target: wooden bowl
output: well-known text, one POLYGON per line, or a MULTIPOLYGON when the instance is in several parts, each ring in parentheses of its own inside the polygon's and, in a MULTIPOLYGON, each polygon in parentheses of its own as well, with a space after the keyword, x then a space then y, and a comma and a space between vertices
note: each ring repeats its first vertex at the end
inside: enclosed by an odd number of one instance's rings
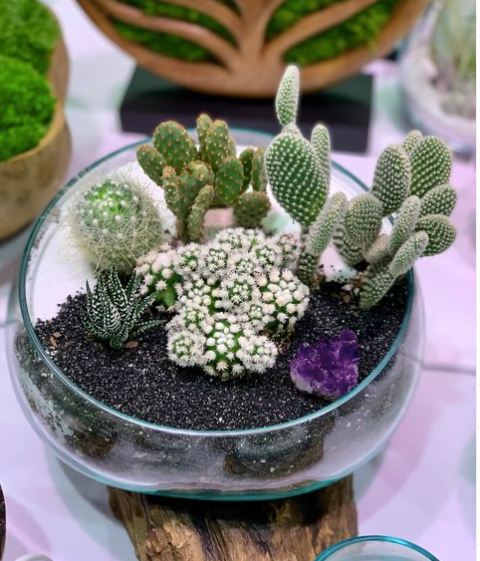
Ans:
MULTIPOLYGON (((206 93, 244 97, 270 97, 274 95, 285 67, 283 56, 287 50, 309 38, 335 26, 374 4, 378 0, 344 0, 308 15, 273 39, 265 43, 266 29, 271 17, 284 0, 234 0, 239 12, 215 0, 168 0, 171 4, 194 9, 213 18, 231 33, 237 43, 237 47, 204 27, 189 22, 162 17, 147 16, 139 9, 115 0, 77 0, 98 28, 120 47, 134 57, 139 65, 180 85, 206 93), (170 34, 192 41, 212 53, 218 63, 204 62, 188 62, 161 55, 122 37, 112 22, 112 18, 142 28, 170 34)), ((388 22, 377 37, 374 46, 364 45, 350 50, 335 58, 316 63, 302 68, 301 84, 304 92, 316 90, 343 79, 356 72, 369 61, 387 54, 408 31, 430 0, 400 0, 388 22)))
POLYGON ((0 240, 12 236, 31 222, 61 187, 67 170, 71 155, 71 138, 64 114, 64 106, 69 80, 69 62, 67 49, 62 36, 60 36, 52 54, 50 69, 47 76, 57 99, 54 115, 48 132, 36 147, 26 152, 0 162, 0 240))
POLYGON ((19 231, 32 221, 56 193, 62 185, 68 166, 71 154, 71 140, 69 130, 65 119, 62 100, 58 99, 51 125, 46 135, 35 148, 0 163, 0 239, 6 238, 19 231))

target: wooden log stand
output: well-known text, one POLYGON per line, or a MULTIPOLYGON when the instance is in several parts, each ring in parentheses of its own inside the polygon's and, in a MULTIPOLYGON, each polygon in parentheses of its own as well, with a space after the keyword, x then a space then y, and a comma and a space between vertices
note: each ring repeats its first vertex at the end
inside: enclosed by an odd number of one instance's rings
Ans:
POLYGON ((251 503, 235 502, 211 502, 171 499, 129 492, 110 488, 110 505, 115 515, 124 523, 140 561, 313 561, 320 552, 335 543, 357 535, 357 516, 353 490, 353 478, 349 477, 322 490, 290 499, 251 503))

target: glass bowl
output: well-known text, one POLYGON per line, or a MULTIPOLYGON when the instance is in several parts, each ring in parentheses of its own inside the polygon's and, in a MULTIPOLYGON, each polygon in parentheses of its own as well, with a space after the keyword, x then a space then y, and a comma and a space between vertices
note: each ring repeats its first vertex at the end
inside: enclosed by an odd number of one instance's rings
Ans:
POLYGON ((362 536, 341 542, 329 548, 317 557, 315 561, 439 561, 437 558, 419 546, 402 539, 386 536, 362 536))
MULTIPOLYGON (((40 344, 32 324, 40 317, 53 317, 57 305, 81 287, 73 263, 61 264, 62 248, 58 240, 62 232, 62 217, 69 200, 95 178, 135 160, 137 143, 112 154, 89 167, 68 183, 38 219, 29 238, 9 305, 9 327, 7 331, 10 367, 17 396, 26 416, 35 430, 60 459, 76 470, 105 484, 133 491, 212 500, 250 500, 286 497, 320 488, 350 474, 374 456, 383 448, 405 412, 417 380, 423 347, 423 321, 421 301, 411 272, 408 277, 408 303, 402 326, 394 343, 375 369, 347 395, 312 414, 283 424, 258 429, 231 431, 195 431, 151 424, 121 413, 99 402, 79 388, 56 366, 40 344)), ((365 186, 340 166, 334 165, 331 191, 343 190, 349 197, 364 192, 365 186)), ((280 216, 279 223, 284 225, 292 222, 280 216)))

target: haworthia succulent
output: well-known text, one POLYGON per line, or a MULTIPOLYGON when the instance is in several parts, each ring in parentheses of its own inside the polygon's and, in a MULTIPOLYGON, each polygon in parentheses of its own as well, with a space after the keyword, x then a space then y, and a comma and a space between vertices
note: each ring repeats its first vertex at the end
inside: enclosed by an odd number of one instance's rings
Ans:
POLYGON ((407 153, 403 147, 398 145, 391 145, 384 150, 380 156, 376 166, 371 193, 373 195, 379 199, 383 206, 383 216, 387 216, 396 211, 408 196, 410 192, 412 176, 410 161, 407 153))

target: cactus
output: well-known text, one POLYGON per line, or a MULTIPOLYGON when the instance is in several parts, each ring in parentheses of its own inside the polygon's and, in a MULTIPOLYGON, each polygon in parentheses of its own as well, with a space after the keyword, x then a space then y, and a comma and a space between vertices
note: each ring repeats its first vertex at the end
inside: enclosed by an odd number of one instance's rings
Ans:
POLYGON ((346 197, 343 193, 339 192, 330 197, 312 225, 307 236, 305 246, 305 252, 301 255, 297 273, 298 277, 308 286, 314 284, 316 274, 321 256, 331 240, 339 222, 342 218, 347 206, 347 201, 346 197))
POLYGON ((112 178, 84 190, 72 203, 68 211, 68 221, 73 241, 81 249, 96 271, 114 268, 122 272, 131 272, 138 258, 152 248, 158 245, 163 239, 162 223, 157 209, 152 200, 140 184, 133 179, 126 177, 123 182, 118 182, 112 178))
POLYGON ((123 287, 116 271, 112 269, 103 272, 99 277, 92 293, 88 281, 86 286, 87 292, 87 305, 82 317, 82 322, 89 333, 99 339, 108 341, 111 347, 120 350, 128 339, 138 337, 146 331, 160 324, 159 320, 142 321, 142 318, 156 297, 155 293, 145 298, 140 297, 137 292, 141 281, 137 275, 132 275, 126 288, 123 287))
POLYGON ((204 221, 206 213, 213 202, 214 198, 214 190, 211 185, 207 185, 201 189, 201 190, 196 198, 188 217, 188 222, 187 227, 189 239, 194 242, 200 242, 204 233, 204 221))
POLYGON ((300 89, 300 82, 299 69, 295 66, 291 65, 286 70, 283 76, 277 92, 275 104, 278 121, 282 127, 284 127, 296 123, 300 89))
POLYGON ((402 144, 403 147, 409 156, 410 156, 413 150, 421 139, 424 137, 421 132, 417 130, 412 130, 407 136, 402 144))
POLYGON ((203 222, 208 208, 232 206, 239 225, 246 227, 258 227, 270 208, 270 203, 266 194, 266 180, 263 164, 264 149, 246 148, 237 159, 235 144, 224 121, 212 121, 209 116, 202 114, 197 118, 197 129, 199 140, 199 151, 182 126, 171 121, 159 125, 155 132, 153 142, 155 146, 143 145, 137 150, 137 159, 146 174, 157 184, 163 188, 167 205, 177 219, 177 235, 182 242, 199 241, 204 231, 203 222), (259 194, 253 197, 249 190, 250 186, 259 194), (211 189, 204 190, 208 185, 213 189, 213 199, 210 195, 211 189))
POLYGON ((153 136, 153 146, 163 158, 166 165, 173 167, 177 173, 180 173, 186 164, 197 157, 197 152, 195 144, 186 131, 181 125, 173 121, 168 121, 159 125, 156 129, 153 136))
POLYGON ((267 176, 273 192, 276 198, 294 220, 300 223, 303 228, 307 229, 313 223, 324 204, 328 193, 328 185, 320 167, 313 148, 309 142, 301 136, 288 133, 282 133, 274 139, 268 148, 265 155, 265 161, 267 176))
POLYGON ((330 156, 331 144, 329 132, 327 128, 324 125, 318 124, 313 129, 311 137, 311 143, 315 152, 326 181, 327 185, 330 185, 331 171, 331 165, 330 156))
POLYGON ((422 198, 431 189, 440 185, 444 185, 449 183, 452 165, 452 156, 451 152, 444 142, 437 138, 432 136, 428 136, 421 139, 414 147, 410 155, 412 170, 412 178, 411 193, 416 195, 422 198))
POLYGON ((429 238, 429 242, 424 254, 426 256, 431 256, 436 255, 445 251, 452 245, 456 237, 456 229, 448 220, 448 218, 442 215, 428 215, 419 219, 416 226, 416 232, 426 232, 429 238))
POLYGON ((388 265, 382 261, 369 267, 363 279, 363 285, 360 294, 360 306, 365 309, 369 309, 378 303, 394 284, 395 278, 389 270, 388 265))
POLYGON ((234 208, 234 217, 238 226, 245 228, 259 228, 263 219, 268 213, 271 207, 271 203, 267 194, 263 192, 256 191, 253 191, 242 194, 234 208))
POLYGON ((412 174, 410 161, 406 150, 401 146, 391 145, 381 154, 377 163, 374 176, 371 192, 383 205, 383 216, 387 216, 398 210, 403 201, 407 198, 410 193, 412 174))
MULTIPOLYGON (((292 236, 282 235, 267 239, 261 232, 238 228, 222 230, 213 241, 203 245, 193 243, 176 250, 164 247, 158 252, 151 252, 140 260, 136 271, 141 281, 141 294, 152 295, 156 302, 177 312, 167 326, 169 355, 172 361, 184 366, 201 366, 206 373, 226 380, 250 372, 263 372, 274 364, 278 350, 270 336, 283 331, 291 331, 297 320, 301 318, 308 305, 309 290, 288 268, 295 260, 297 245, 292 236)), ((253 190, 254 195, 264 194, 253 190)))
POLYGON ((429 242, 429 235, 424 231, 419 231, 406 240, 404 244, 397 251, 389 265, 389 271, 394 277, 398 277, 407 273, 412 268, 414 263, 417 259, 425 254, 425 251, 429 242))
POLYGON ((345 215, 344 222, 346 232, 350 240, 357 244, 364 246, 370 245, 378 236, 382 225, 382 204, 375 196, 368 194, 364 194, 356 197, 350 201, 345 215))
POLYGON ((431 214, 441 214, 445 216, 450 216, 455 206, 457 199, 456 191, 448 185, 442 185, 434 188, 427 192, 427 194, 421 199, 420 216, 422 217, 431 214))
POLYGON ((389 244, 389 250, 392 255, 402 246, 415 230, 416 225, 420 214, 421 202, 417 196, 413 195, 407 199, 400 208, 394 223, 390 237, 389 244))

